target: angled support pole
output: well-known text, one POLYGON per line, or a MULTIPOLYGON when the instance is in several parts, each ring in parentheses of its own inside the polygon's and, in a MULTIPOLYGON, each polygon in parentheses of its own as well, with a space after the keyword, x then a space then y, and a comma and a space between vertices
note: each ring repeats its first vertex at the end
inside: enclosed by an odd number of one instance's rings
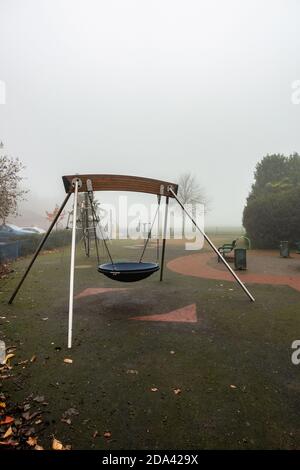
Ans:
POLYGON ((19 283, 15 289, 8 302, 10 304, 12 304, 14 299, 26 278, 37 257, 42 249, 51 232, 53 228, 57 222, 63 210, 71 195, 71 191, 70 193, 68 193, 64 200, 55 217, 44 236, 40 242, 28 266, 19 283))
POLYGON ((246 294, 250 300, 254 302, 256 300, 255 299, 243 283, 232 269, 225 259, 219 252, 216 247, 203 230, 198 226, 196 222, 186 209, 173 190, 172 187, 167 188, 169 191, 173 196, 194 225, 200 232, 211 247, 226 267, 246 294))
POLYGON ((73 311, 74 289, 74 280, 75 262, 76 240, 77 211, 78 189, 82 184, 78 178, 75 178, 72 184, 74 188, 74 197, 73 210, 72 233, 71 251, 70 272, 70 276, 69 299, 69 304, 68 327, 68 348, 72 348, 72 341, 73 319, 73 311))
POLYGON ((164 280, 163 279, 164 262, 165 256, 166 240, 167 232, 168 216, 169 198, 167 195, 166 200, 165 210, 164 225, 163 241, 162 248, 161 264, 160 277, 160 281, 164 280))
MULTIPOLYGON (((160 209, 158 210, 157 221, 157 236, 156 245, 157 257, 157 261, 159 260, 160 244, 160 209)), ((161 199, 161 195, 157 195, 158 206, 159 205, 160 207, 161 199)))

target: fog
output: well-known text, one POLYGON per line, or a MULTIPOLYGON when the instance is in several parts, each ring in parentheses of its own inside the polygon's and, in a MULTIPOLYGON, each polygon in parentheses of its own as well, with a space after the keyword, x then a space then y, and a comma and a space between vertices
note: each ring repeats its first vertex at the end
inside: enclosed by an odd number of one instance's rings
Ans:
MULTIPOLYGON (((64 197, 61 175, 77 173, 119 173, 174 180, 182 173, 191 172, 196 175, 211 201, 206 223, 212 225, 240 225, 243 207, 252 182, 255 165, 266 153, 291 153, 300 149, 300 105, 293 104, 291 97, 293 83, 300 78, 300 4, 295 0, 236 1, 164 0, 154 1, 136 0, 0 0, 0 78, 5 84, 5 104, 0 104, 0 140, 4 143, 6 153, 21 159, 26 166, 24 184, 30 190, 26 207, 41 213, 50 209, 64 197)), ((102 199, 109 200, 107 193, 102 199)))

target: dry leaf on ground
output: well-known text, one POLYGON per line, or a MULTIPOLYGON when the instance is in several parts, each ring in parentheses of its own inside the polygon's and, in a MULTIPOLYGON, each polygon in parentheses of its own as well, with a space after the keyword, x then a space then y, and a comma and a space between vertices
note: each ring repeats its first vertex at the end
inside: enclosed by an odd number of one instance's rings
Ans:
POLYGON ((37 444, 37 438, 35 437, 30 436, 27 441, 26 441, 29 446, 36 446, 37 444))
POLYGON ((37 396, 33 398, 33 402, 34 401, 38 403, 43 403, 45 401, 45 397, 43 396, 37 396))
POLYGON ((0 421, 0 425, 9 424, 14 422, 14 418, 9 416, 7 416, 2 420, 0 421))
POLYGON ((55 438, 53 438, 52 445, 52 449, 55 450, 64 450, 63 444, 58 440, 55 438))
POLYGON ((5 439, 11 436, 13 433, 11 426, 10 426, 2 437, 5 439))
POLYGON ((63 418, 62 417, 61 422, 67 423, 65 424, 71 425, 72 423, 71 419, 69 418, 63 418))
POLYGON ((14 358, 15 354, 11 353, 6 355, 4 363, 7 364, 7 360, 8 362, 13 356, 14 358))
POLYGON ((11 439, 11 440, 4 441, 0 441, 0 445, 13 446, 15 446, 19 445, 19 442, 11 439))

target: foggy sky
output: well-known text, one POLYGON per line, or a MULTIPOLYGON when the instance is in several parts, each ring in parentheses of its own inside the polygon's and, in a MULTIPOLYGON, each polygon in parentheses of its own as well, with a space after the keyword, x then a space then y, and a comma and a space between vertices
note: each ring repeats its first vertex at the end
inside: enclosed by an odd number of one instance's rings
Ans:
POLYGON ((291 103, 292 82, 300 78, 300 3, 295 0, 208 1, 194 0, 0 0, 0 79, 6 82, 6 104, 0 106, 0 138, 9 154, 20 158, 26 166, 26 185, 30 190, 29 203, 32 207, 60 203, 64 194, 60 175, 76 173, 119 173, 174 180, 182 173, 190 171, 197 175, 211 200, 211 209, 206 223, 218 225, 236 225, 241 223, 242 210, 253 179, 253 171, 258 160, 268 153, 291 153, 300 150, 300 106, 291 103))

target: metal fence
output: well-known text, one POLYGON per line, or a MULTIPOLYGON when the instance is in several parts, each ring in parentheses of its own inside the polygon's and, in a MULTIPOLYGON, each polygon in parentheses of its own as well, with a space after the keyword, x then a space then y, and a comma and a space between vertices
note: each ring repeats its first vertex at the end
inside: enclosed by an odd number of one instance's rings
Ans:
POLYGON ((15 260, 19 255, 20 244, 19 241, 9 241, 11 242, 5 241, 0 241, 0 263, 5 263, 9 261, 15 260))

